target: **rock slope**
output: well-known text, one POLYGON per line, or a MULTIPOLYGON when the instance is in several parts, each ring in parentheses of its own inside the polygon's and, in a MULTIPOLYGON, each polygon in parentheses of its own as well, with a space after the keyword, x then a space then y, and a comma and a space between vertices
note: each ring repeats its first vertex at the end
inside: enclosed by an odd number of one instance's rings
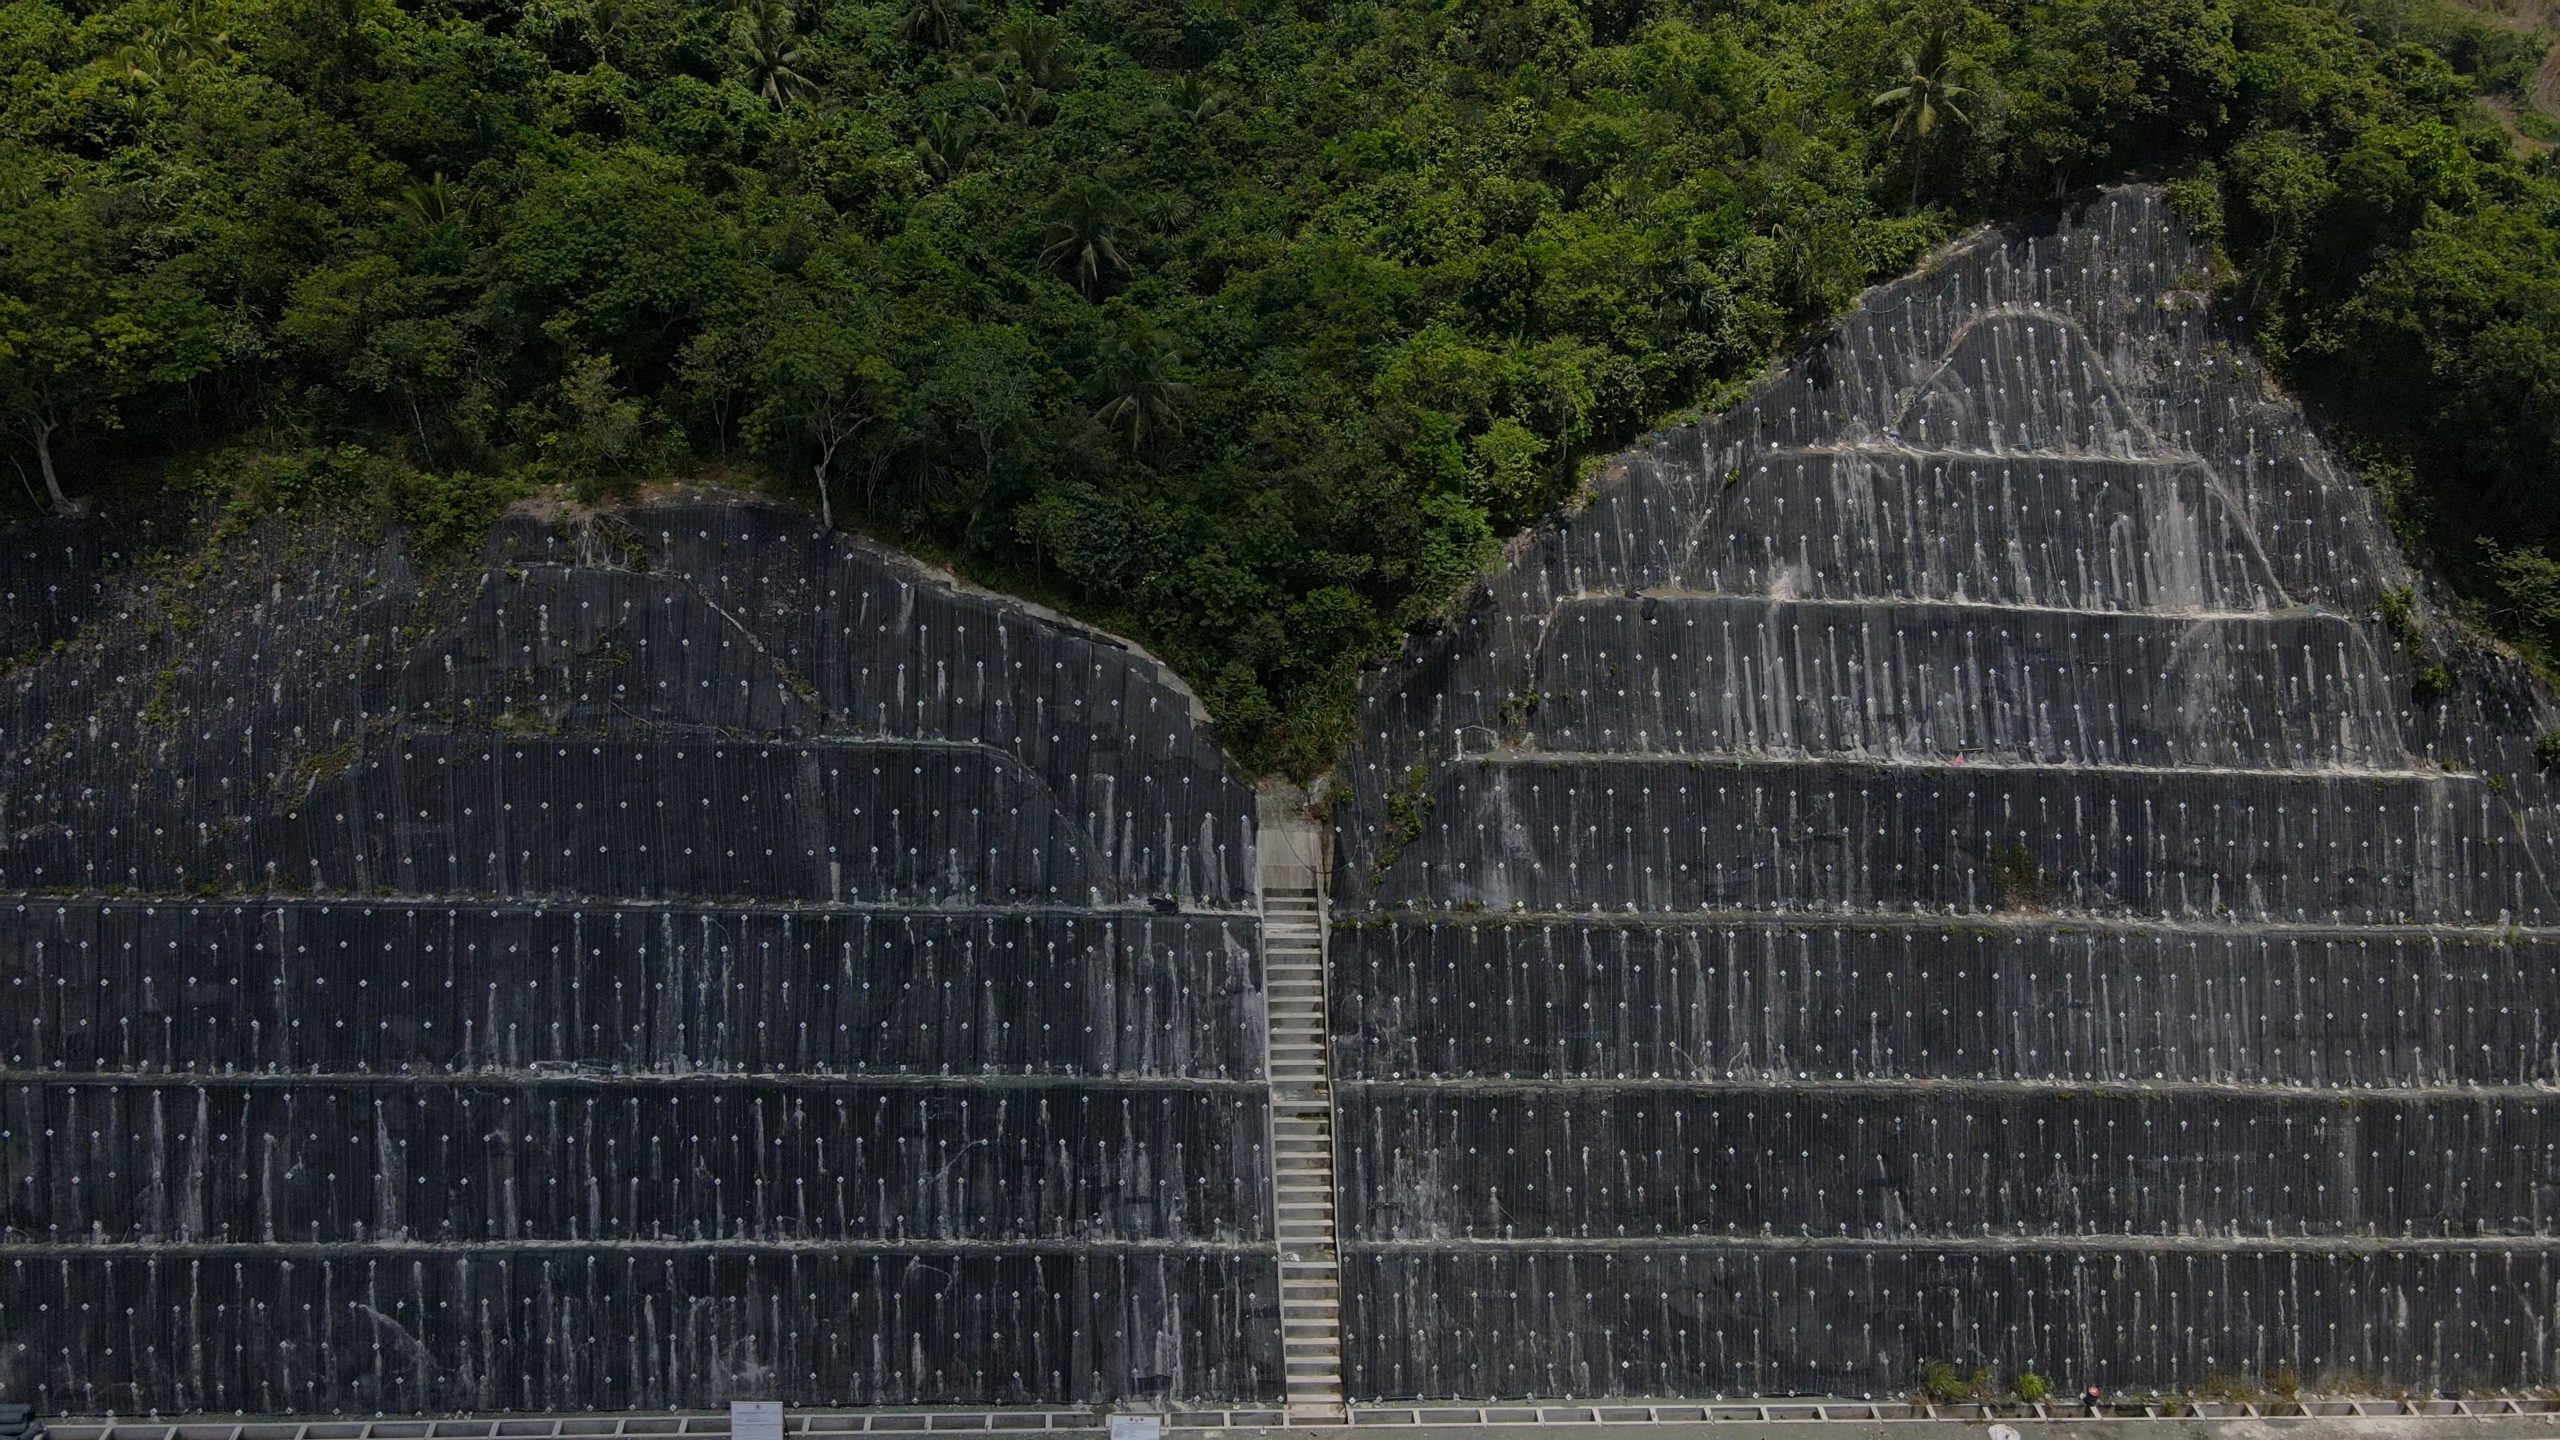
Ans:
POLYGON ((1984 236, 1868 299, 1824 343, 1737 410, 1626 456, 1587 507, 1528 543, 1477 604, 1372 684, 1338 819, 1334 1010, 1349 1389, 1366 1397, 1898 1392, 1932 1359, 2122 1388, 2235 1378, 2486 1387, 2546 1384, 2560 1325, 2560 1047, 2553 796, 2530 752, 2551 711, 2517 668, 2434 623, 2373 502, 2203 306, 2200 255, 2154 190, 2108 191, 2049 224, 1984 236))
POLYGON ((510 520, 477 566, 441 579, 321 525, 261 525, 180 576, 133 574, 86 628, 0 685, 0 1389, 52 1412, 628 1409, 775 1396, 801 1403, 1044 1403, 1278 1392, 1251 805, 1184 690, 1130 648, 761 506, 696 496, 584 521, 510 520))

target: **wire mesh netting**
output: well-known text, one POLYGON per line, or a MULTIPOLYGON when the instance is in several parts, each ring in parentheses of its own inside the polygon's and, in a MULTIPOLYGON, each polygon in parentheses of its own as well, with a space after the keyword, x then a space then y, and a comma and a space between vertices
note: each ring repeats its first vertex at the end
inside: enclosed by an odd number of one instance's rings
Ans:
POLYGON ((1930 1362, 2130 1388, 2261 1382, 2510 1387, 2546 1383, 2560 1324, 2554 1269, 2554 799, 2532 751, 2553 710, 2521 670, 2433 617, 2374 505, 2204 301, 2205 257, 2153 189, 2122 188, 2038 225, 1979 237, 1869 299, 1807 357, 1730 414, 1662 435, 1615 465, 1587 507, 1534 538, 1473 606, 1371 684, 1337 819, 1334 1047, 1342 1157, 1347 1385, 1375 1398, 1909 1391, 1930 1362))
POLYGON ((54 597, 13 621, 44 645, 0 687, 0 977, 0 1388, 54 1412, 615 1409, 773 1396, 805 1404, 1105 1402, 1136 1396, 1275 1397, 1279 1376, 1251 804, 1185 690, 1128 647, 753 504, 675 498, 609 522, 507 521, 479 564, 445 576, 326 527, 268 523, 231 537, 182 606, 142 575, 79 594, 84 551, 8 536, 11 588, 54 597))

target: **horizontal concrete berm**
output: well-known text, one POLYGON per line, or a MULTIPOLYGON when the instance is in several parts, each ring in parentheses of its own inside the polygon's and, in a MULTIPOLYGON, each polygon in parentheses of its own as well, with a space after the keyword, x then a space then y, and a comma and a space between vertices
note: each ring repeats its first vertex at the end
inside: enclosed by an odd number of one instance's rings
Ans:
POLYGON ((2049 224, 1985 236, 1871 298, 1812 353, 1733 412, 1624 456, 1583 507, 1527 544, 1478 603, 1375 681, 1339 808, 1331 953, 1346 1387, 1355 1398, 1907 1392, 1931 1361, 2124 1389, 2259 1385, 2515 1388, 2560 1379, 2560 898, 2553 889, 2555 799, 2532 754, 2553 710, 2520 669, 2438 623, 2375 506, 2205 307, 2202 254, 2153 189, 2110 191, 2049 224))

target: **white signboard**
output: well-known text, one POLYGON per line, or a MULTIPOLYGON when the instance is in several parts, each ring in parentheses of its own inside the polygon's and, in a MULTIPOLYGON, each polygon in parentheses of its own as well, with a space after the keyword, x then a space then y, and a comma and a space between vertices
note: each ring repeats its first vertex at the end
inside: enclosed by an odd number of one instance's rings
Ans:
POLYGON ((732 1440, 783 1440, 783 1405, 777 1401, 733 1401, 730 1405, 730 1427, 732 1440))
POLYGON ((1109 1422, 1109 1440, 1162 1440, 1162 1417, 1154 1415, 1112 1415, 1109 1422))

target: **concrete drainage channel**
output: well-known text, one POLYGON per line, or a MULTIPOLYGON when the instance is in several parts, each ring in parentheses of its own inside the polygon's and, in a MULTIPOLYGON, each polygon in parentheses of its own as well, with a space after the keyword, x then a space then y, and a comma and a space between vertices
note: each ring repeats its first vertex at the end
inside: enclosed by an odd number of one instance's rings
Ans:
MULTIPOLYGON (((1322 1426, 1291 1425, 1284 1407, 1119 1414, 1090 1409, 785 1412, 783 1432, 807 1440, 840 1436, 937 1433, 1098 1434, 1233 1432, 1241 1434, 1338 1433, 1343 1423, 1439 1440, 1500 1440, 1509 1434, 1552 1429, 1641 1430, 1671 1440, 1695 1433, 1729 1437, 1804 1433, 1817 1427, 1839 1436, 2196 1436, 2251 1440, 2273 1434, 2391 1436, 2418 1440, 2465 1435, 2560 1438, 2560 1400, 2516 1397, 2463 1400, 2314 1399, 2265 1405, 2206 1401, 2108 1404, 2095 1417, 2074 1405, 1947 1406, 1842 1400, 1786 1400, 1604 1405, 1351 1406, 1345 1420, 1322 1426)), ((731 1437, 730 1416, 712 1413, 384 1419, 77 1419, 47 1422, 55 1440, 638 1440, 642 1437, 731 1437)))

